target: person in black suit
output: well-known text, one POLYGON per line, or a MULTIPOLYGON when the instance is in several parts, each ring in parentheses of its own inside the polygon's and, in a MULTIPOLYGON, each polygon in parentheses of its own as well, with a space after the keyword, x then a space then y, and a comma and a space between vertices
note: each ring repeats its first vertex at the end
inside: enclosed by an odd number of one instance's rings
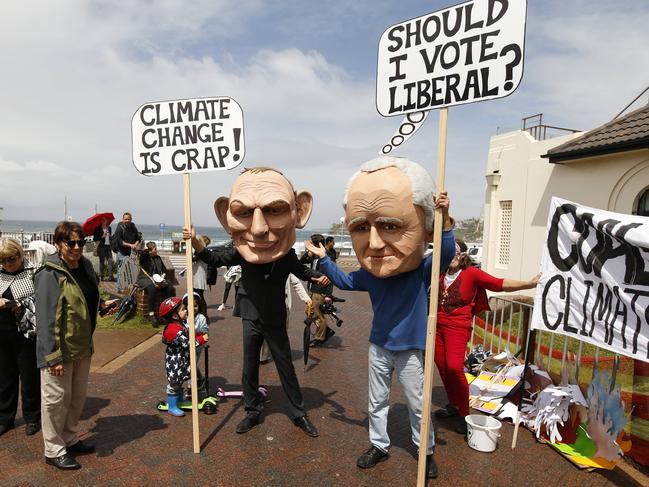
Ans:
POLYGON ((237 433, 245 433, 259 423, 264 401, 257 391, 259 384, 259 356, 264 338, 268 343, 284 390, 289 400, 290 414, 295 424, 311 437, 319 436, 317 430, 306 415, 302 394, 291 358, 291 350, 286 328, 285 285, 290 272, 302 280, 315 279, 324 284, 329 281, 324 276, 299 263, 293 247, 296 238, 295 229, 304 227, 311 213, 313 197, 307 191, 295 192, 291 184, 282 173, 270 168, 247 168, 235 181, 229 198, 223 197, 217 199, 214 206, 216 214, 223 227, 233 238, 235 248, 206 249, 200 239, 196 238, 195 229, 184 229, 184 239, 190 238, 197 257, 211 265, 220 266, 242 265, 242 275, 235 305, 234 315, 243 318, 243 364, 242 381, 246 416, 237 427, 237 433))

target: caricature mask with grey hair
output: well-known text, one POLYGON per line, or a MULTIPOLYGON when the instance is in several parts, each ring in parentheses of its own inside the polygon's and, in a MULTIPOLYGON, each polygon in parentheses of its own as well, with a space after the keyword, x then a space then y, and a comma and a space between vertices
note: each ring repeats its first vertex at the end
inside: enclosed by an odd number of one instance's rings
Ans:
POLYGON ((350 232, 353 247, 361 266, 376 277, 384 278, 414 270, 420 265, 428 242, 432 241, 432 227, 434 215, 433 193, 435 189, 433 181, 428 172, 421 166, 406 159, 391 157, 381 157, 364 163, 360 169, 349 181, 345 197, 346 223, 350 232))

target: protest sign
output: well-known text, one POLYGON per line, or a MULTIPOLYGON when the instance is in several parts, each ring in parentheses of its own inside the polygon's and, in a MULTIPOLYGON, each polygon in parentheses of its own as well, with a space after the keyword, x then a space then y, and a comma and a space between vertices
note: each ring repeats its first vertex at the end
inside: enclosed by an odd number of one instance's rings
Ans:
POLYGON ((243 112, 237 102, 228 97, 213 97, 148 103, 141 106, 135 113, 132 119, 132 160, 137 170, 144 175, 161 175, 214 170, 225 170, 234 168, 243 161, 245 150, 243 128, 243 112))
POLYGON ((522 79, 526 12, 527 5, 526 0, 474 0, 390 26, 380 38, 377 71, 377 109, 384 117, 504 97, 512 93, 522 79))
MULTIPOLYGON (((228 97, 212 97, 147 103, 139 107, 132 118, 132 161, 139 173, 150 176, 177 174, 183 174, 184 227, 192 228, 191 207, 190 173, 207 171, 232 169, 244 161, 243 111, 237 102, 228 97)), ((190 345, 190 360, 193 448, 195 453, 200 453, 200 436, 198 418, 198 387, 196 369, 196 348, 190 345)), ((187 301, 189 336, 189 344, 196 343, 194 316, 194 294, 189 292, 187 301)), ((193 290, 193 253, 191 245, 186 245, 186 289, 193 290)), ((159 228, 164 231, 164 223, 159 228)))
MULTIPOLYGON (((429 110, 440 108, 436 183, 437 191, 444 192, 448 111, 450 106, 503 97, 513 92, 521 81, 523 70, 525 24, 527 0, 473 0, 391 26, 381 36, 378 53, 376 103, 379 113, 384 116, 406 115, 400 127, 387 144, 383 145, 380 152, 386 155, 401 145, 421 127, 429 110)), ((417 485, 422 487, 426 482, 425 472, 432 390, 433 361, 427 361, 424 372, 424 398, 421 421, 417 485)), ((433 252, 428 322, 427 329, 426 355, 432 356, 434 352, 439 281, 440 252, 433 252)), ((434 248, 441 248, 442 211, 436 209, 433 242, 434 248)))
POLYGON ((531 328, 561 334, 638 360, 649 361, 649 218, 634 215, 620 214, 588 207, 553 197, 548 218, 548 231, 541 262, 542 277, 537 288, 531 328))

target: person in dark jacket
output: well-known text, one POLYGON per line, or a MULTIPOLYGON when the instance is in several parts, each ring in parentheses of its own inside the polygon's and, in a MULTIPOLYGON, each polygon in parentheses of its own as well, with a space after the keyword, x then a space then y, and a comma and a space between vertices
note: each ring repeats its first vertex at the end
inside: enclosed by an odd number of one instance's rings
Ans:
POLYGON ((282 173, 270 168, 247 168, 235 181, 229 198, 221 197, 215 203, 215 211, 223 227, 233 238, 235 248, 206 249, 200 239, 196 238, 195 229, 184 229, 184 238, 191 239, 197 257, 212 265, 229 266, 240 264, 242 268, 241 281, 235 304, 234 314, 243 320, 243 368, 242 379, 246 416, 237 427, 237 433, 245 433, 259 423, 264 400, 258 394, 260 351, 265 338, 268 344, 289 403, 290 414, 295 424, 311 437, 319 436, 317 430, 307 417, 301 391, 291 358, 291 349, 286 329, 285 284, 290 272, 303 281, 322 276, 300 263, 292 247, 296 238, 295 229, 305 226, 312 210, 312 196, 307 192, 295 192, 291 184, 282 173))
MULTIPOLYGON (((333 284, 329 283, 329 285, 322 287, 315 283, 309 282, 308 287, 313 304, 313 315, 315 319, 316 327, 316 331, 313 344, 318 345, 324 344, 328 339, 335 335, 335 331, 328 327, 327 322, 325 317, 320 309, 320 305, 324 304, 325 297, 333 295, 333 284)), ((320 272, 320 259, 310 252, 306 250, 300 259, 301 263, 309 265, 311 269, 320 272)), ((316 247, 326 242, 323 235, 314 233, 311 237, 311 241, 316 247)))
POLYGON ((104 278, 104 274, 106 274, 106 281, 115 281, 113 274, 113 263, 112 250, 110 244, 112 230, 106 218, 102 218, 101 223, 95 230, 93 234, 93 241, 97 243, 97 255, 99 259, 100 269, 99 275, 102 281, 104 278))
POLYGON ((79 440, 79 421, 86 397, 91 357, 93 350, 92 337, 96 324, 98 311, 113 305, 115 300, 103 302, 100 297, 96 275, 91 262, 82 255, 85 240, 82 226, 74 222, 60 222, 54 231, 54 242, 59 254, 51 256, 35 276, 37 338, 36 350, 37 362, 41 374, 42 424, 46 463, 65 470, 77 469, 82 467, 69 453, 92 453, 95 446, 79 440))
POLYGON ((118 224, 113 238, 116 242, 116 247, 118 268, 117 291, 121 294, 124 290, 123 276, 121 271, 125 258, 131 255, 132 251, 137 250, 140 240, 140 233, 135 225, 132 221, 132 214, 126 211, 123 215, 122 221, 118 224))
POLYGON ((36 362, 36 345, 33 321, 29 321, 27 315, 33 307, 34 298, 33 269, 24 266, 24 252, 21 244, 13 238, 1 238, 0 243, 0 436, 13 427, 18 405, 19 390, 20 388, 23 418, 26 424, 25 431, 27 435, 32 435, 40 430, 40 377, 36 362), (32 326, 21 326, 22 323, 31 323, 32 326))
POLYGON ((167 269, 157 251, 157 246, 155 242, 148 242, 144 251, 140 254, 140 271, 137 281, 137 286, 145 290, 147 297, 148 311, 149 319, 153 320, 155 316, 156 304, 156 295, 159 290, 161 292, 163 300, 176 294, 174 286, 164 279, 167 269))

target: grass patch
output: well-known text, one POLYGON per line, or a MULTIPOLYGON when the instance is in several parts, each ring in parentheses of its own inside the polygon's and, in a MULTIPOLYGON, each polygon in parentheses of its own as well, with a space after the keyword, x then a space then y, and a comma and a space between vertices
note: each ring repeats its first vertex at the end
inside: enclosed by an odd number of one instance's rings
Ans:
POLYGON ((120 329, 118 330, 137 329, 152 329, 153 327, 151 322, 146 318, 136 313, 132 313, 126 317, 121 319, 114 325, 112 325, 115 315, 111 315, 103 317, 98 317, 97 324, 97 329, 108 330, 113 330, 120 329))

